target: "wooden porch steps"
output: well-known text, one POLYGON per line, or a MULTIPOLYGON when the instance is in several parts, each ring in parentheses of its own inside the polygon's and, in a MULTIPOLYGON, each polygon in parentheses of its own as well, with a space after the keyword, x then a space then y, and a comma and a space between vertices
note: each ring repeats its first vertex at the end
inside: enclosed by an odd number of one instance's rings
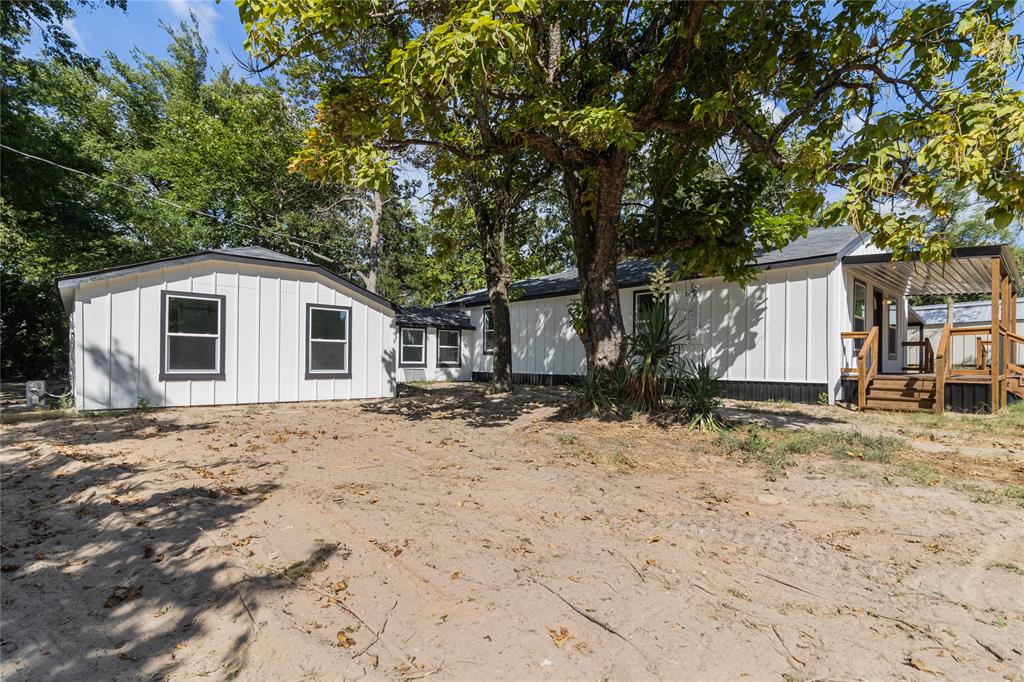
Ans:
POLYGON ((922 377, 910 375, 878 375, 870 383, 867 390, 865 409, 904 411, 932 411, 935 404, 936 386, 934 377, 922 377))

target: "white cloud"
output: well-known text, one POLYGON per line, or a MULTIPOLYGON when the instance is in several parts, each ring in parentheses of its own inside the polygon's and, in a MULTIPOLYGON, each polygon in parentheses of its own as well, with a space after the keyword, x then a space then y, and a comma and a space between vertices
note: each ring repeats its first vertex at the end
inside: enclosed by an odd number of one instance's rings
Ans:
POLYGON ((90 54, 89 48, 83 36, 76 23, 73 19, 66 19, 62 24, 62 28, 74 42, 77 46, 80 53, 90 54))
POLYGON ((219 52, 223 48, 217 34, 216 25, 220 17, 217 10, 217 6, 214 0, 169 0, 168 5, 173 15, 181 21, 190 22, 193 15, 198 25, 199 33, 208 47, 219 52))

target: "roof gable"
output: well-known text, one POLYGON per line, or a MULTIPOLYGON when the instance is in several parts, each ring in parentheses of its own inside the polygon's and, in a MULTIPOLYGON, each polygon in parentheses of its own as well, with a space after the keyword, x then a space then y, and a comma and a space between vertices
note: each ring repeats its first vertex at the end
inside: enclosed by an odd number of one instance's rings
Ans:
POLYGON ((211 260, 239 263, 249 263, 294 269, 321 275, 348 292, 355 294, 388 309, 397 310, 397 305, 387 299, 360 286, 318 265, 261 247, 250 246, 237 248, 209 250, 183 256, 171 257, 99 270, 58 277, 57 284, 66 311, 70 312, 74 292, 78 287, 103 280, 165 268, 211 260))

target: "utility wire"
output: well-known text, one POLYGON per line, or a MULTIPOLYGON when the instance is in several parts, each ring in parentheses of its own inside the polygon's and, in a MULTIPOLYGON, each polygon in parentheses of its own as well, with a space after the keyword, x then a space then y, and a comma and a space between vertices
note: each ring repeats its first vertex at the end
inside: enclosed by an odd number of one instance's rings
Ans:
POLYGON ((162 197, 151 195, 137 188, 126 185, 70 167, 63 165, 59 163, 12 147, 6 144, 0 143, 0 148, 4 149, 30 159, 44 163, 72 173, 104 183, 143 197, 146 199, 156 201, 173 207, 179 210, 192 213, 213 219, 221 223, 228 223, 259 232, 269 232, 284 238, 294 246, 330 263, 336 263, 335 260, 301 245, 295 242, 302 242, 321 248, 327 248, 325 244, 307 239, 293 236, 283 231, 267 227, 259 227, 251 225, 229 218, 224 218, 203 210, 187 207, 162 197))

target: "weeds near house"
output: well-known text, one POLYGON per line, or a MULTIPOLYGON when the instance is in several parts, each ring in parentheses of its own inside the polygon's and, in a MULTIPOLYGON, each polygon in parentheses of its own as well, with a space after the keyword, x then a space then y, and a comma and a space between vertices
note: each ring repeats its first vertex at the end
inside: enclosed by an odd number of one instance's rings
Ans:
POLYGON ((619 407, 626 402, 629 370, 625 368, 620 368, 613 371, 589 370, 581 378, 578 388, 580 409, 585 413, 592 412, 600 413, 619 411, 619 407))
POLYGON ((723 405, 720 385, 713 375, 709 365, 703 361, 692 364, 677 381, 677 395, 675 401, 676 406, 689 421, 688 426, 690 430, 696 429, 706 433, 720 431, 721 425, 718 414, 723 405))

